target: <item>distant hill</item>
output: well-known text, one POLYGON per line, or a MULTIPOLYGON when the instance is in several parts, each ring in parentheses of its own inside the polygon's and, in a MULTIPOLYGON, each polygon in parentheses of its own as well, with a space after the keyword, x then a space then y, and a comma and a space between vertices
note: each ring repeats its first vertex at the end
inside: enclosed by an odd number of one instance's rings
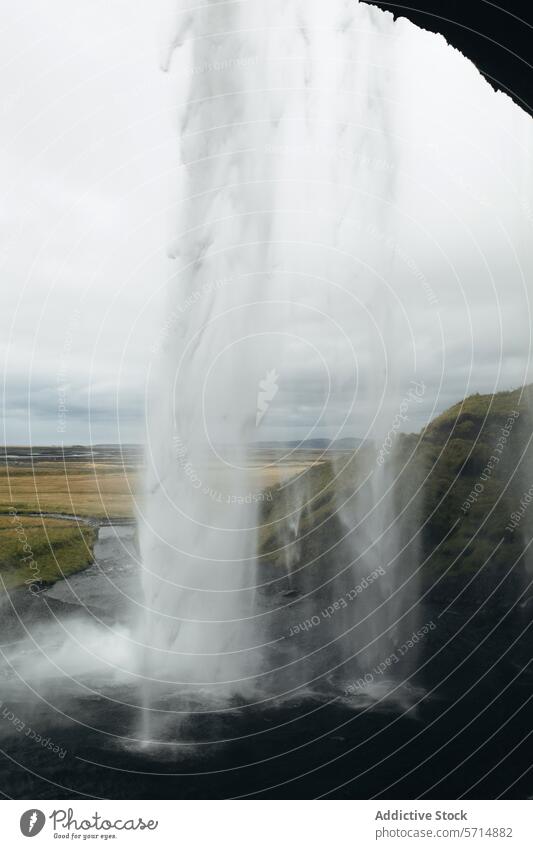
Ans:
MULTIPOLYGON (((73 459, 82 459, 114 460, 126 458, 130 461, 137 459, 142 460, 144 448, 143 444, 109 444, 59 446, 5 446, 0 448, 0 458, 24 461, 55 460, 64 458, 73 459)), ((356 438, 345 438, 333 441, 321 438, 301 441, 296 440, 288 441, 267 441, 253 443, 252 447, 261 450, 293 450, 297 449, 308 450, 354 450, 363 444, 363 440, 356 438)))
POLYGON ((360 447, 365 441, 355 437, 349 437, 331 441, 331 440, 323 438, 316 438, 300 441, 296 440, 286 441, 267 441, 257 442, 253 444, 254 448, 269 450, 292 450, 296 449, 311 450, 354 450, 360 447))
POLYGON ((90 461, 94 460, 115 463, 124 463, 133 464, 142 462, 143 452, 143 446, 135 444, 97 444, 95 445, 50 446, 4 446, 0 448, 0 460, 11 463, 29 463, 48 462, 60 460, 67 460, 90 461))

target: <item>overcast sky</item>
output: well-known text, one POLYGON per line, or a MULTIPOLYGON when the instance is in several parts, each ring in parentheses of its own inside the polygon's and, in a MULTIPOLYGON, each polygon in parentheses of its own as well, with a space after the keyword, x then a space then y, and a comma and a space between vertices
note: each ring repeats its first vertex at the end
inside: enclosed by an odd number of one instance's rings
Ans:
POLYGON ((141 434, 144 373, 168 269, 165 257, 168 234, 166 210, 171 148, 176 148, 176 132, 169 106, 169 77, 159 70, 158 39, 159 25, 153 6, 164 12, 164 4, 113 0, 55 0, 50 4, 32 0, 22 4, 2 0, 0 111, 2 146, 0 169, 4 198, 1 208, 1 254, 3 305, 0 317, 6 382, 6 438, 9 443, 138 440, 141 434), (68 410, 66 434, 57 430, 63 401, 68 410), (120 408, 120 435, 115 417, 120 408))
MULTIPOLYGON (((166 75, 158 67, 172 3, 123 0, 24 0, 2 0, 0 99, 1 153, 0 262, 3 298, 0 327, 5 383, 5 439, 8 444, 141 441, 145 384, 164 317, 164 288, 171 269, 167 256, 171 215, 168 210, 179 164, 175 100, 184 69, 177 61, 166 75)), ((511 388, 529 379, 531 250, 531 122, 506 96, 494 93, 470 63, 435 35, 422 35, 403 21, 403 37, 413 40, 399 83, 412 99, 396 105, 405 139, 403 209, 406 215, 397 235, 401 246, 395 271, 399 287, 414 287, 409 319, 417 339, 421 375, 430 390, 406 429, 418 429, 431 410, 439 411, 470 392, 511 388)), ((303 357, 287 367, 264 438, 287 436, 287 421, 295 439, 302 436, 323 400, 320 377, 303 357)))

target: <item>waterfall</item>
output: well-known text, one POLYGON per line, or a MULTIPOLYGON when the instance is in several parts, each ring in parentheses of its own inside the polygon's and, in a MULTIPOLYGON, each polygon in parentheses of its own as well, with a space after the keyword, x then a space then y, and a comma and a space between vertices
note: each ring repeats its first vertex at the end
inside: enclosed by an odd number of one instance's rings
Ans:
MULTIPOLYGON (((327 623, 318 637, 305 645, 289 639, 290 623, 309 616, 355 585, 382 560, 374 555, 387 513, 380 503, 394 484, 386 467, 376 466, 364 499, 348 496, 349 506, 333 504, 333 518, 341 528, 354 523, 353 509, 366 524, 369 551, 356 557, 356 545, 342 543, 347 558, 328 574, 320 558, 314 563, 305 546, 314 533, 299 520, 315 499, 306 471, 273 488, 273 522, 280 560, 257 548, 264 520, 262 472, 252 462, 263 432, 290 437, 290 416, 306 406, 305 392, 316 389, 308 432, 326 425, 334 441, 358 429, 374 439, 387 434, 396 392, 411 367, 405 360, 392 381, 390 355, 401 339, 385 327, 397 305, 391 277, 394 264, 393 208, 396 170, 394 81, 390 69, 396 48, 390 33, 392 18, 370 7, 343 0, 325 4, 318 0, 253 2, 209 3, 196 10, 181 9, 169 61, 183 63, 188 88, 180 115, 182 165, 172 252, 174 268, 169 287, 166 331, 157 368, 157 384, 148 409, 148 493, 142 531, 145 595, 143 672, 149 708, 165 685, 217 698, 274 695, 330 677, 332 667, 346 678, 344 666, 374 634, 373 658, 379 658, 377 625, 350 636, 358 605, 327 623), (306 657, 315 646, 315 661, 306 657)), ((341 459, 320 458, 320 467, 342 477, 341 459)), ((396 590, 384 581, 373 602, 396 590)))
MULTIPOLYGON (((430 180, 444 196, 450 182, 447 169, 466 166, 454 145, 445 140, 434 159, 444 123, 459 119, 473 139, 492 137, 443 82, 448 74, 485 105, 493 95, 472 66, 434 37, 369 5, 348 0, 249 0, 241 2, 180 3, 166 61, 179 81, 180 162, 165 323, 148 406, 147 497, 141 524, 145 601, 142 632, 145 703, 149 713, 178 699, 262 701, 310 688, 354 692, 349 682, 383 668, 417 624, 419 474, 413 457, 402 448, 401 431, 420 428, 419 406, 431 406, 418 349, 444 337, 435 286, 448 299, 450 273, 444 261, 435 283, 419 267, 434 245, 423 228, 427 216, 437 228, 430 180), (320 437, 328 439, 329 450, 300 453, 293 445, 320 437), (345 448, 357 436, 362 444, 345 448)), ((461 204, 469 189, 465 179, 448 196, 461 204)), ((454 332, 464 332, 450 311, 454 332)))

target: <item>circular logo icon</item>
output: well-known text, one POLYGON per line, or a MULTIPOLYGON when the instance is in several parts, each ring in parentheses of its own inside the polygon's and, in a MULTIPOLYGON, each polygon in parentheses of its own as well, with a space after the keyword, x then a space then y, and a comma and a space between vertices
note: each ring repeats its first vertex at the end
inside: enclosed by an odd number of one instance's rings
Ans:
POLYGON ((46 818, 44 813, 38 809, 30 809, 23 813, 20 819, 20 829, 23 835, 27 837, 32 837, 40 833, 45 824, 46 818))

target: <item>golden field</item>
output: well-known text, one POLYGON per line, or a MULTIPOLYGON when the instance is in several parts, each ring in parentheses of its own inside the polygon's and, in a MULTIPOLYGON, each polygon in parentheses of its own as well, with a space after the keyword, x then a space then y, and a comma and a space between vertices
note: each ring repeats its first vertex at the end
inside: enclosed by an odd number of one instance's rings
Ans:
POLYGON ((124 518, 133 517, 133 495, 138 486, 139 473, 135 471, 129 471, 115 464, 66 461, 52 461, 26 465, 3 467, 0 473, 0 512, 5 514, 12 506, 20 513, 62 513, 84 517, 105 518, 124 518))
MULTIPOLYGON (((142 489, 142 472, 140 456, 130 454, 125 461, 119 448, 112 447, 99 459, 72 457, 73 451, 67 450, 52 459, 46 457, 48 449, 16 449, 12 449, 14 460, 6 460, 0 471, 0 592, 31 584, 48 585, 89 565, 93 561, 92 550, 99 522, 133 520, 142 489), (90 525, 74 518, 91 520, 90 525), (61 516, 73 516, 72 521, 61 516)), ((251 483, 257 491, 275 486, 282 480, 302 472, 310 465, 321 462, 318 454, 301 452, 280 462, 275 452, 256 452, 251 462, 251 483)))
POLYGON ((93 563, 93 545, 96 538, 98 523, 103 520, 122 520, 134 517, 134 493, 139 481, 140 473, 135 467, 122 465, 114 458, 110 461, 81 461, 62 456, 58 459, 30 461, 26 458, 2 464, 0 475, 0 592, 24 586, 34 589, 51 584, 93 563), (59 518, 49 514, 67 515, 95 521, 90 524, 86 522, 59 518))

